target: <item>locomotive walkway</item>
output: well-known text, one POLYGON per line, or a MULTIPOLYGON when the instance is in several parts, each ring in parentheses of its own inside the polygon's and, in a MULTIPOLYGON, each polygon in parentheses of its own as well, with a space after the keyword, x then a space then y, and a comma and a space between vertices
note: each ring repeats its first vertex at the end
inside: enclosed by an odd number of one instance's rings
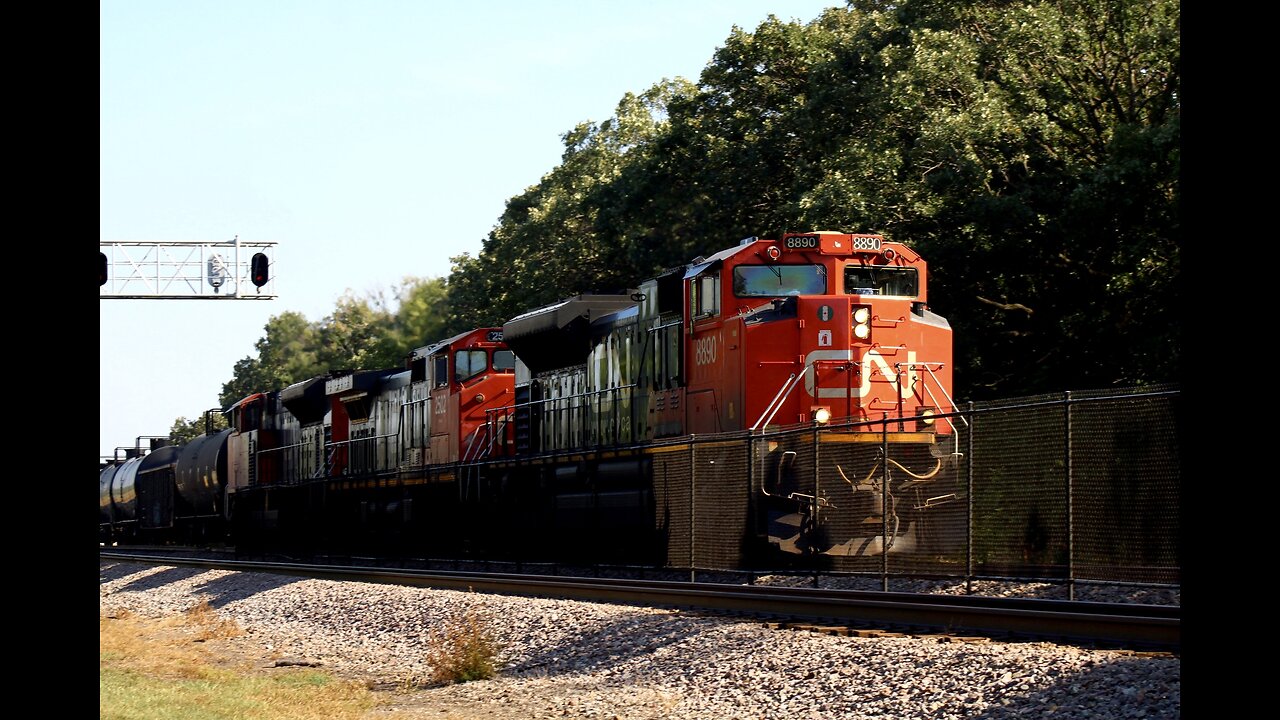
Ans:
POLYGON ((1004 639, 1028 639, 1119 648, 1177 652, 1180 647, 1180 607, 1136 604, 760 586, 710 583, 427 570, 391 569, 380 567, 200 558, 103 549, 99 558, 144 563, 266 573, 324 579, 478 591, 492 593, 684 608, 757 617, 787 626, 847 634, 861 632, 857 628, 873 627, 872 633, 941 634, 960 640, 965 635, 1004 639))

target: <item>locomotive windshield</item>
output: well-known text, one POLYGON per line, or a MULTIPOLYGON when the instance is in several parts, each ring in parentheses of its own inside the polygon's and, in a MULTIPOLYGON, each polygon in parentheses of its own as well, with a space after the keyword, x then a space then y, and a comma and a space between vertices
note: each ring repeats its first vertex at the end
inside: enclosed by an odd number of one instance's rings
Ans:
POLYGON ((827 278, 825 266, 819 265, 746 265, 734 268, 734 292, 736 297, 771 297, 799 295, 827 294, 827 278))
POLYGON ((456 382, 464 382, 487 370, 488 362, 487 353, 483 350, 460 350, 455 353, 456 382))
POLYGON ((918 292, 917 270, 913 268, 864 266, 848 265, 845 270, 845 294, 858 295, 916 296, 918 292))

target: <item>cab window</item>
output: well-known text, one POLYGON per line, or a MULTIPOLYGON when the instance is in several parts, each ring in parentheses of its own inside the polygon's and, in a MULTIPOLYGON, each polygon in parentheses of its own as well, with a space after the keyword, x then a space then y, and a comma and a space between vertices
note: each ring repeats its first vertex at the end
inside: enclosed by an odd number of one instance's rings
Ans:
POLYGON ((814 295, 827 293, 827 277, 826 268, 822 265, 750 265, 734 267, 734 292, 736 297, 776 297, 798 295, 814 295))
POLYGON ((513 351, 509 350, 496 350, 493 354, 493 367, 496 372, 513 372, 515 367, 515 356, 513 351))
POLYGON ((719 315, 719 292, 720 286, 718 273, 699 275, 691 285, 692 296, 691 301, 694 317, 703 317, 719 315))
POLYGON ((894 267, 881 267, 866 265, 848 265, 845 270, 845 294, 854 295, 880 295, 914 297, 918 294, 918 276, 916 268, 894 267))
POLYGON ((455 353, 455 366, 456 382, 465 382, 487 370, 487 353, 483 350, 460 350, 455 353))
POLYGON ((442 353, 433 358, 433 387, 444 387, 449 384, 448 365, 448 356, 442 353))
POLYGON ((236 430, 239 432, 246 432, 259 429, 261 424, 262 404, 258 400, 241 406, 237 414, 236 430))

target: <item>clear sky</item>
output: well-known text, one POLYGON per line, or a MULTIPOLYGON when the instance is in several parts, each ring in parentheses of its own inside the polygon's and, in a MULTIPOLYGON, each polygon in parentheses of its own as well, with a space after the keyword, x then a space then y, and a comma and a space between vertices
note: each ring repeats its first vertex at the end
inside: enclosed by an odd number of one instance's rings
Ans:
POLYGON ((624 95, 679 75, 694 81, 735 26, 751 32, 770 14, 807 23, 843 0, 650 0, 639 2, 524 0, 215 1, 103 0, 100 4, 100 241, 277 241, 273 274, 277 299, 268 301, 100 300, 100 456, 132 443, 138 435, 166 435, 174 420, 213 409, 236 361, 252 354, 270 316, 296 310, 315 322, 329 313, 345 290, 361 295, 392 289, 406 276, 447 277, 451 255, 477 253, 508 199, 534 184, 560 161, 563 134, 582 121, 604 121, 624 95))

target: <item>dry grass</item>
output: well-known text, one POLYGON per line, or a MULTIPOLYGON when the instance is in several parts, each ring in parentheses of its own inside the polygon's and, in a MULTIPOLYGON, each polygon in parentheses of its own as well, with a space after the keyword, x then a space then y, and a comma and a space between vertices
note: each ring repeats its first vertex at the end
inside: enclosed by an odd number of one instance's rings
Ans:
POLYGON ((244 632, 234 620, 223 618, 210 606, 207 599, 202 599, 199 603, 189 609, 186 614, 187 622, 196 630, 196 641, 199 642, 216 639, 225 639, 242 636, 244 632))
POLYGON ((453 684, 491 678, 496 674, 496 658, 500 648, 488 629, 485 619, 472 607, 461 619, 447 623, 439 630, 430 634, 428 642, 427 659, 432 669, 428 682, 432 684, 453 684))
POLYGON ((178 718, 195 720, 248 719, 262 720, 315 719, 353 720, 362 717, 375 703, 364 684, 334 679, 324 672, 290 668, 268 672, 245 664, 233 665, 221 660, 211 647, 243 633, 235 623, 221 618, 203 602, 181 616, 146 618, 122 611, 100 613, 100 718, 116 720, 155 720, 178 718))

